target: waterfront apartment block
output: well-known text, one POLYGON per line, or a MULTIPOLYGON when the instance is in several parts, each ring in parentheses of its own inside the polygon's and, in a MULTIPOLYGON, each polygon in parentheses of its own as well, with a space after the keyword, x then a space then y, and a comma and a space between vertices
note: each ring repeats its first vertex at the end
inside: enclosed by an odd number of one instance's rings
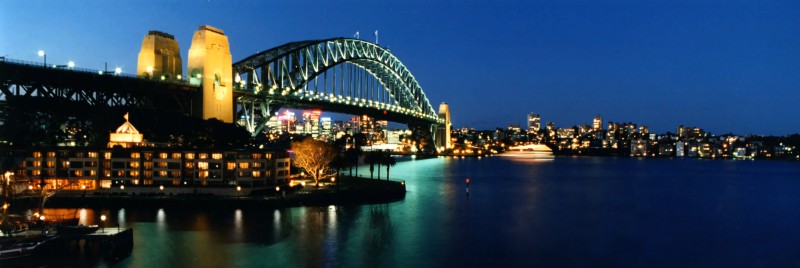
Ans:
POLYGON ((72 147, 32 151, 23 163, 24 177, 30 180, 32 185, 42 185, 42 182, 51 187, 75 190, 92 190, 123 186, 218 187, 232 186, 253 187, 263 187, 287 183, 290 173, 290 161, 288 153, 257 150, 187 150, 168 148, 118 148, 88 149, 72 147))

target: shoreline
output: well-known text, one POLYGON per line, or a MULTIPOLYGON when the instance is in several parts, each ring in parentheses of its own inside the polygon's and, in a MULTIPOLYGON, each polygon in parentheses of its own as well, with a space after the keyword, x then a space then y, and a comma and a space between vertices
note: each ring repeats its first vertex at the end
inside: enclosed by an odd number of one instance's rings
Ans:
MULTIPOLYGON (((197 206, 222 207, 286 207, 309 206, 375 204, 396 202, 405 199, 406 190, 404 182, 380 180, 354 177, 340 176, 338 183, 318 187, 309 185, 304 187, 297 186, 277 192, 266 189, 249 189, 249 195, 218 195, 207 193, 166 194, 158 191, 158 187, 137 187, 140 194, 124 195, 111 194, 117 192, 99 192, 80 194, 57 194, 49 198, 45 206, 49 208, 63 208, 86 207, 98 208, 109 207, 174 207, 197 206), (151 194, 141 194, 143 190, 147 191, 151 194)), ((33 205, 35 199, 29 199, 27 203, 33 205)))

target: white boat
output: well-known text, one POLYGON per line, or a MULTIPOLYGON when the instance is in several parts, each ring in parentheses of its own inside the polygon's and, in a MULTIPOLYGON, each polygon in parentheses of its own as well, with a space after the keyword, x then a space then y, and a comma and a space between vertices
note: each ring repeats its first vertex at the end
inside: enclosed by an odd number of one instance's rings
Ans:
POLYGON ((553 153, 551 149, 545 145, 539 144, 531 144, 527 145, 515 146, 510 146, 504 153, 500 154, 500 156, 512 158, 527 159, 553 159, 554 157, 553 153))

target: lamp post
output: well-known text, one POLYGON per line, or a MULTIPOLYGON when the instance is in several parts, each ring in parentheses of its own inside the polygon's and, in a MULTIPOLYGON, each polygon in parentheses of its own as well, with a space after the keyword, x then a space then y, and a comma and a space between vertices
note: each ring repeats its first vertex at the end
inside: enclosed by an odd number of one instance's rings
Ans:
POLYGON ((42 64, 46 67, 47 66, 46 61, 46 54, 44 50, 39 50, 38 52, 38 56, 45 58, 44 59, 44 63, 42 64))
POLYGON ((39 216, 39 220, 41 224, 42 229, 41 233, 43 236, 46 232, 45 231, 45 225, 44 223, 45 217, 42 212, 42 214, 39 216))
POLYGON ((105 215, 101 215, 100 220, 101 218, 101 232, 105 233, 104 232, 104 223, 106 219, 106 216, 105 215))

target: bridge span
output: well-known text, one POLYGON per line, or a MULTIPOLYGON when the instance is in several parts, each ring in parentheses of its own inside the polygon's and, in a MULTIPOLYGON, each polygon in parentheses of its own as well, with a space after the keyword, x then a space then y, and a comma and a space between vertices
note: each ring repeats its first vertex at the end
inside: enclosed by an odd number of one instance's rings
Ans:
MULTIPOLYGON (((449 124, 449 116, 441 115, 433 107, 418 81, 403 63, 386 48, 364 40, 348 38, 339 38, 291 42, 247 57, 235 63, 231 62, 228 40, 223 31, 209 26, 201 26, 195 33, 189 55, 186 78, 177 74, 155 75, 158 70, 152 66, 138 66, 143 73, 133 76, 68 68, 51 68, 33 63, 4 59, 0 61, 0 101, 12 101, 16 98, 58 98, 100 106, 115 106, 146 107, 238 123, 255 135, 263 131, 267 121, 281 108, 315 108, 333 112, 368 116, 378 119, 408 124, 422 152, 436 153, 435 142, 437 129, 449 124)), ((170 55, 161 55, 159 45, 172 36, 152 30, 145 40, 139 59, 147 58, 148 64, 180 60, 175 44, 169 43, 170 55), (144 53, 145 46, 156 53, 144 53)))

